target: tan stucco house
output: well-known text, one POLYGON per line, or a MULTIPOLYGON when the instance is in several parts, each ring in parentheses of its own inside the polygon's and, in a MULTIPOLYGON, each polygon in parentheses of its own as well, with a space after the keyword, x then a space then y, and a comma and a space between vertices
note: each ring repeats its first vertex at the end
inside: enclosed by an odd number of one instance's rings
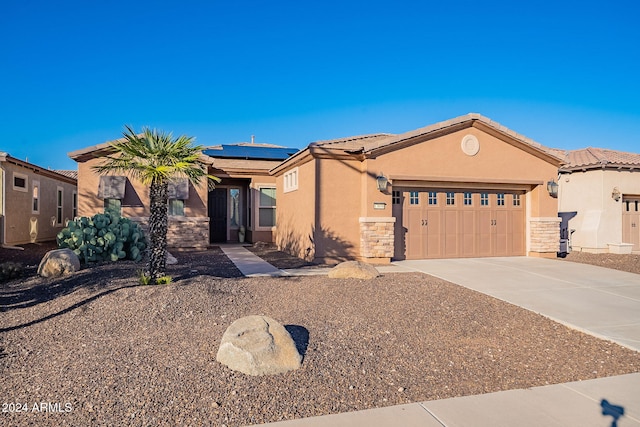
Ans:
POLYGON ((77 182, 74 171, 53 171, 13 157, 5 152, 0 152, 0 246, 10 246, 54 240, 57 233, 65 226, 67 221, 75 217, 77 213, 77 182))
MULTIPOLYGON (((203 150, 202 161, 208 165, 208 173, 221 179, 215 186, 205 180, 197 188, 185 180, 169 184, 169 213, 168 244, 175 248, 204 248, 213 243, 246 241, 251 242, 263 241, 273 242, 272 234, 275 227, 275 179, 268 171, 298 150, 268 144, 250 143, 211 146, 203 150)), ((116 209, 123 215, 146 225, 150 212, 148 187, 126 176, 100 176, 92 168, 102 162, 104 156, 112 153, 111 142, 101 144, 72 152, 68 155, 78 163, 78 211, 81 216, 90 216, 108 209, 116 209)))
POLYGON ((559 210, 563 212, 577 212, 576 216, 569 221, 569 228, 574 231, 571 235, 572 250, 599 253, 607 252, 620 253, 628 253, 632 251, 640 251, 640 154, 591 147, 585 149, 561 152, 565 163, 559 170, 559 210))
POLYGON ((278 211, 275 240, 279 247, 300 257, 328 261, 353 258, 384 264, 392 259, 406 259, 527 255, 554 258, 558 250, 559 232, 558 203, 548 190, 548 182, 555 182, 562 161, 549 149, 478 114, 467 115, 398 135, 374 134, 313 143, 270 171, 276 178, 278 211))
MULTIPOLYGON (((345 259, 360 259, 383 264, 393 259, 498 256, 556 256, 559 242, 558 202, 548 191, 548 182, 555 182, 562 161, 555 152, 478 114, 470 114, 401 134, 374 134, 313 143, 302 150, 248 143, 210 147, 203 151, 203 159, 208 165, 209 173, 223 180, 213 188, 204 183, 196 189, 188 183, 175 183, 171 189, 169 243, 172 247, 203 247, 213 243, 241 241, 241 233, 247 242, 275 242, 282 249, 302 258, 330 262, 345 259)), ((145 222, 148 217, 148 189, 126 177, 101 177, 92 170, 110 150, 110 142, 69 153, 78 163, 78 209, 80 215, 91 215, 106 208, 118 208, 123 215, 145 222)))

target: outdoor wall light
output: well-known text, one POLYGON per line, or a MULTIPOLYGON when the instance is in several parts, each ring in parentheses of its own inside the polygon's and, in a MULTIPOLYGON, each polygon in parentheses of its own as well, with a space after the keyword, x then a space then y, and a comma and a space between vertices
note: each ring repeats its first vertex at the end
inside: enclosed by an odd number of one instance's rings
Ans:
POLYGON ((614 187, 612 193, 612 197, 616 202, 620 200, 621 196, 621 194, 620 190, 616 187, 614 187))
POLYGON ((558 196, 558 184, 553 180, 552 180, 547 183, 547 190, 550 196, 554 198, 557 198, 558 196))
POLYGON ((376 178, 377 182, 377 189, 382 192, 386 191, 388 183, 388 178, 382 174, 376 178))

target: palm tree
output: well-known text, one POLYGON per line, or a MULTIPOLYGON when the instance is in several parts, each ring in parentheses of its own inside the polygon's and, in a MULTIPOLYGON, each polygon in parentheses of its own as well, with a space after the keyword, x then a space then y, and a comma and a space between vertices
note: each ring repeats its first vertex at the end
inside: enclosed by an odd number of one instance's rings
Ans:
POLYGON ((123 134, 124 138, 112 143, 113 153, 107 156, 104 162, 94 168, 100 175, 115 172, 124 173, 150 187, 150 216, 149 220, 150 246, 148 273, 150 283, 155 284, 159 277, 165 276, 168 218, 168 183, 177 178, 188 178, 194 185, 198 185, 204 176, 218 182, 218 178, 206 174, 207 167, 200 159, 202 147, 192 145, 193 137, 181 136, 175 139, 172 134, 144 128, 141 134, 137 134, 128 126, 123 134))

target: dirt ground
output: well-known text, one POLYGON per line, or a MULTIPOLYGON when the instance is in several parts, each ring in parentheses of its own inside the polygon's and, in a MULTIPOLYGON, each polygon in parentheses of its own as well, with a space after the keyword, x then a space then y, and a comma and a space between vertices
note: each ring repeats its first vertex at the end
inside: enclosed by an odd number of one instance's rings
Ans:
MULTIPOLYGON (((90 266, 60 280, 27 276, 0 286, 0 395, 12 410, 0 414, 0 424, 16 426, 107 425, 164 425, 240 426, 422 401, 595 378, 640 371, 640 354, 610 342, 600 340, 513 305, 427 275, 414 273, 385 275, 372 280, 329 279, 325 276, 277 278, 244 278, 218 247, 206 251, 173 253, 180 263, 167 269, 175 282, 159 286, 139 286, 135 277, 144 264, 127 261, 90 266), (231 322, 249 314, 265 314, 280 321, 291 332, 304 359, 301 369, 277 376, 253 377, 234 372, 215 361, 219 340, 231 322), (37 411, 43 401, 52 412, 37 411)), ((253 248, 266 259, 282 267, 297 262, 270 248, 253 248)), ((22 252, 24 263, 36 261, 44 247, 36 246, 22 252)))

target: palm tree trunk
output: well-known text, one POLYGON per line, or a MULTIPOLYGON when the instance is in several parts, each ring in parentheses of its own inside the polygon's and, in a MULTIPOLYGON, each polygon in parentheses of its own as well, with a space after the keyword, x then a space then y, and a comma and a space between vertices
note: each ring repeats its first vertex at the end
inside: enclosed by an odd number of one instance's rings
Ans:
POLYGON ((150 249, 148 270, 151 284, 156 284, 158 278, 165 275, 168 219, 168 209, 167 205, 168 199, 168 183, 165 181, 159 181, 155 180, 151 183, 150 190, 150 211, 149 228, 151 244, 150 249))

